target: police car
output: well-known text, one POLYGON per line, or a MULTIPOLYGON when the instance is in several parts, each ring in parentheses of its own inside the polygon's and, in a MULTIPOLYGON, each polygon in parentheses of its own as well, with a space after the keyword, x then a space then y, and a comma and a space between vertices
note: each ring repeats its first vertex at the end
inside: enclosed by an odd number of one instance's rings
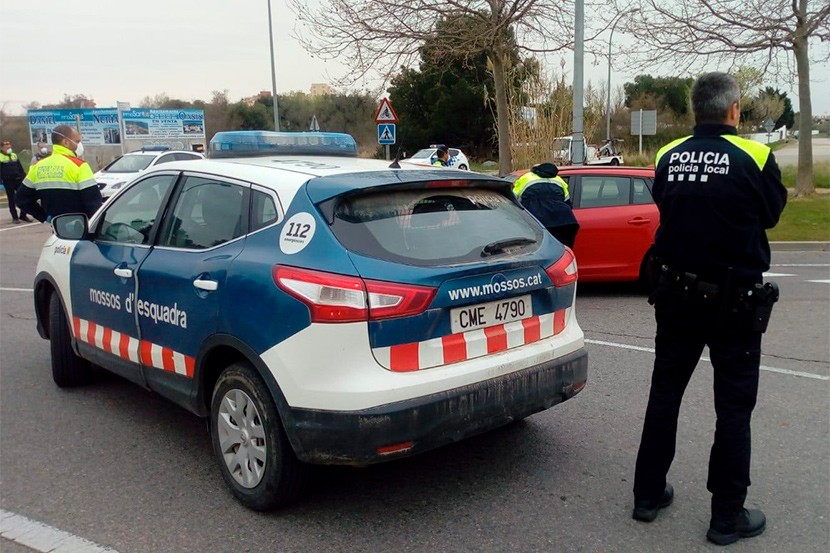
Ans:
MULTIPOLYGON (((431 165, 437 158, 437 144, 431 144, 429 148, 425 148, 418 151, 410 157, 401 160, 402 163, 417 165, 431 165)), ((448 167, 464 170, 469 170, 469 162, 465 154, 460 150, 456 148, 448 148, 449 154, 448 167)))
POLYGON ((156 165, 177 161, 185 161, 205 158, 203 154, 191 151, 173 151, 166 147, 147 147, 140 150, 129 152, 115 159, 94 175, 96 181, 103 198, 108 199, 132 180, 146 170, 156 165))
POLYGON ((577 269, 572 252, 553 239, 516 201, 507 182, 494 177, 449 169, 401 169, 382 161, 358 159, 355 140, 340 133, 219 132, 210 143, 209 159, 169 163, 153 168, 117 194, 90 219, 76 213, 57 217, 38 264, 34 286, 38 331, 51 344, 52 376, 59 387, 88 383, 92 365, 103 367, 167 398, 209 421, 214 452, 226 484, 242 504, 260 511, 288 504, 300 494, 311 464, 365 465, 409 456, 518 420, 567 400, 583 389, 587 378, 587 354, 574 309, 577 269))

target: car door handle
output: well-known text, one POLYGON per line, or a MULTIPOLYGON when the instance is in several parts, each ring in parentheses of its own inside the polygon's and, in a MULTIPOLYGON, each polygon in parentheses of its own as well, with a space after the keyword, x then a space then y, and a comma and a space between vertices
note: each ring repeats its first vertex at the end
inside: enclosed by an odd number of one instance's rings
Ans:
POLYGON ((213 280, 200 279, 198 278, 193 281, 193 285, 197 288, 207 291, 216 291, 218 288, 218 282, 213 280))
POLYGON ((631 225, 644 225, 650 223, 651 221, 650 219, 646 219, 641 217, 635 217, 635 218, 628 220, 627 223, 631 225))
POLYGON ((124 268, 115 268, 113 273, 117 276, 124 278, 132 278, 133 274, 133 273, 132 269, 124 268))

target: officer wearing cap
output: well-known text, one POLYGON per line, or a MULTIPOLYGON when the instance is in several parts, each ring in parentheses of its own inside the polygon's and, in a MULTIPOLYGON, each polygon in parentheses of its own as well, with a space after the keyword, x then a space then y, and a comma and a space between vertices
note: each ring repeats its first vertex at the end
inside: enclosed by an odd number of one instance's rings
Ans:
POLYGON ((447 146, 442 144, 437 146, 435 157, 432 163, 433 166, 448 167, 449 165, 449 150, 447 146))
POLYGON ((633 519, 652 522, 659 510, 672 504, 674 490, 665 480, 674 456, 679 411, 684 391, 706 345, 714 371, 714 399, 717 422, 709 462, 707 487, 711 494, 711 516, 707 539, 722 546, 764 532, 766 520, 762 511, 743 507, 750 482, 750 422, 758 391, 761 338, 777 295, 777 287, 762 284, 762 274, 770 267, 770 250, 765 231, 775 226, 788 198, 772 151, 767 146, 736 136, 740 115, 740 90, 736 79, 724 73, 708 73, 697 79, 690 96, 695 118, 694 134, 671 142, 656 153, 654 195, 661 217, 654 248, 658 285, 648 300, 654 304, 657 327, 654 370, 635 471, 633 519))
POLYGON ((90 166, 82 160, 83 150, 80 133, 74 128, 67 125, 57 125, 52 132, 53 154, 31 166, 28 174, 18 192, 18 205, 41 222, 46 221, 58 215, 68 213, 83 213, 90 217, 102 204, 103 200, 90 166))
POLYGON ((569 247, 573 248, 579 227, 577 220, 572 210, 572 201, 569 195, 568 183, 558 175, 558 168, 554 163, 545 162, 535 166, 529 171, 521 176, 514 182, 513 191, 524 207, 540 221, 557 240, 569 247))

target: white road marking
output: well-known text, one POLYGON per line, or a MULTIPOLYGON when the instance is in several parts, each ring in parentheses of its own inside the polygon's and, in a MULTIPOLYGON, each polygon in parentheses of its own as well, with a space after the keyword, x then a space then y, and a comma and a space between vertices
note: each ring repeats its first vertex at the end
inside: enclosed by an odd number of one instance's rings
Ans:
MULTIPOLYGON (((830 380, 830 376, 826 376, 812 373, 791 370, 761 365, 760 369, 765 371, 825 381, 830 380)), ((593 344, 618 348, 651 353, 655 352, 654 348, 643 347, 597 340, 585 339, 585 343, 593 344)), ((701 356, 701 360, 709 362, 712 361, 706 356, 701 356)))
POLYGON ((32 222, 26 223, 22 223, 18 225, 15 225, 11 227, 0 229, 0 232, 12 230, 16 230, 27 227, 28 226, 36 224, 41 224, 39 223, 34 221, 32 222))
POLYGON ((772 267, 830 267, 830 264, 823 264, 771 264, 772 267))
POLYGON ((830 283, 830 279, 825 279, 827 280, 808 280, 805 282, 818 283, 830 283))
POLYGON ((17 292, 29 292, 29 293, 33 292, 33 289, 20 288, 0 287, 0 291, 17 292))
POLYGON ((20 515, 0 509, 0 537, 7 539, 42 553, 118 553, 114 550, 100 546, 90 541, 20 515))
POLYGON ((796 274, 778 273, 763 273, 763 277, 765 278, 776 277, 776 278, 785 277, 797 276, 796 274))

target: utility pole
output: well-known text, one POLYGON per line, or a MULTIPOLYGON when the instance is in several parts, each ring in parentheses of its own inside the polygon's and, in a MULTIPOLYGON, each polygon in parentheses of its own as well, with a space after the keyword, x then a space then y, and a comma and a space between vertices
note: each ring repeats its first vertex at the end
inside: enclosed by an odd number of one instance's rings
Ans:
POLYGON ((573 130, 571 144, 571 164, 581 166, 585 158, 585 150, 583 112, 584 95, 583 91, 584 51, 584 0, 576 0, 575 9, 574 77, 573 88, 573 130))
POLYGON ((274 121, 274 127, 275 131, 279 131, 279 121, 278 104, 276 84, 275 65, 274 46, 272 24, 271 5, 271 1, 267 0, 268 10, 269 36, 272 82, 273 113, 274 121))

